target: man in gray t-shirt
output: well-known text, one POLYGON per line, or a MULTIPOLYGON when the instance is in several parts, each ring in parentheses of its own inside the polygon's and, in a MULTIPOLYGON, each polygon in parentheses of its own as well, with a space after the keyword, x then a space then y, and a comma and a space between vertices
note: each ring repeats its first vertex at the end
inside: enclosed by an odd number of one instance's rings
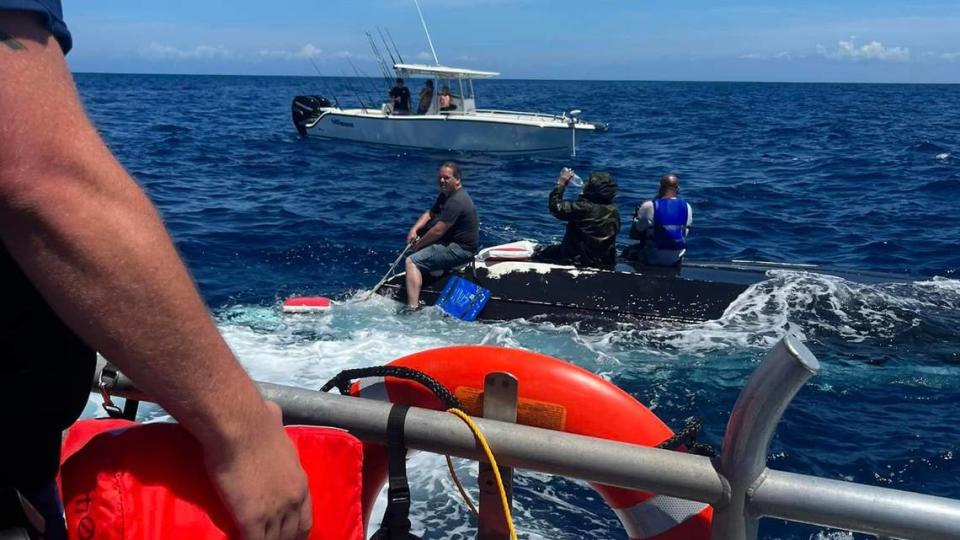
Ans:
POLYGON ((422 271, 448 270, 469 262, 478 250, 479 242, 479 224, 476 210, 472 200, 462 185, 461 170, 455 162, 449 161, 443 163, 438 170, 437 177, 440 192, 432 207, 421 215, 408 232, 407 241, 412 244, 413 255, 406 258, 405 265, 406 272, 407 310, 419 310, 419 297, 422 284, 422 271))

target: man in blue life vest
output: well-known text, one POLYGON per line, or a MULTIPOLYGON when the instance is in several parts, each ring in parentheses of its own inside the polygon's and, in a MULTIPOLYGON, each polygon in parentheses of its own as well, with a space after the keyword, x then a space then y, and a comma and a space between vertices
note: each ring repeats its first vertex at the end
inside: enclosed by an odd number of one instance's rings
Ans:
MULTIPOLYGON (((66 538, 63 510, 55 482, 60 460, 61 432, 81 414, 89 396, 98 352, 117 365, 188 430, 203 449, 206 469, 244 539, 305 539, 312 525, 308 484, 294 447, 283 429, 280 408, 264 400, 218 331, 152 203, 111 153, 84 111, 64 57, 73 43, 58 0, 0 0, 0 297, 5 302, 0 312, 0 421, 4 434, 0 449, 0 493, 20 492, 45 518, 46 540, 66 538)), ((20 498, 0 499, 0 519, 20 510, 20 498)), ((20 523, 0 523, 0 537, 7 526, 24 526, 20 523)))
POLYGON ((679 189, 679 178, 673 174, 661 176, 658 194, 655 199, 645 201, 636 208, 629 235, 631 239, 640 241, 624 249, 624 259, 654 266, 680 266, 686 251, 686 238, 692 223, 692 208, 685 200, 678 197, 679 189))

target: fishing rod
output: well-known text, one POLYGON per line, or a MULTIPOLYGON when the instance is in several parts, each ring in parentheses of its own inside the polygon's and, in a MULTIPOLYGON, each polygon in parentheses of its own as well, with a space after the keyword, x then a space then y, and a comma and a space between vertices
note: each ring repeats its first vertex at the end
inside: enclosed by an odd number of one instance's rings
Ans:
MULTIPOLYGON (((361 106, 365 114, 367 108, 363 102, 363 101, 359 94, 353 86, 352 82, 347 84, 350 84, 350 89, 354 94, 361 106)), ((341 68, 342 77, 345 79, 349 79, 345 72, 341 68)))
POLYGON ((407 243, 404 249, 400 254, 393 262, 381 280, 371 289, 359 295, 342 302, 332 302, 328 297, 291 297, 284 301, 282 308, 283 313, 312 313, 325 312, 330 309, 332 304, 350 304, 364 302, 372 297, 383 285, 386 281, 394 275, 394 271, 397 265, 415 244, 416 240, 407 243))
POLYGON ((362 297, 360 301, 365 301, 377 291, 391 276, 396 266, 403 258, 412 247, 416 241, 412 241, 407 243, 404 249, 400 254, 393 262, 387 272, 379 282, 362 297))
MULTIPOLYGON (((371 83, 368 76, 360 71, 354 62, 348 58, 347 61, 351 66, 356 76, 366 81, 369 92, 369 87, 371 83)), ((379 90, 374 87, 374 94, 379 93, 379 90)), ((374 98, 373 102, 377 102, 374 98)), ((370 98, 369 94, 367 97, 370 98)))
POLYGON ((368 43, 371 48, 373 54, 376 61, 381 72, 381 76, 386 77, 386 74, 383 69, 383 63, 382 58, 377 49, 370 33, 371 32, 365 32, 365 34, 368 38, 368 43))
MULTIPOLYGON (((329 95, 333 98, 337 108, 340 108, 339 100, 332 92, 328 92, 328 88, 324 82, 321 89, 324 93, 329 95)), ((312 58, 308 58, 313 67, 320 78, 323 79, 325 78, 320 71, 318 67, 312 58)))
POLYGON ((367 37, 376 59, 381 70, 382 75, 388 86, 392 86, 392 82, 386 64, 380 51, 370 33, 366 32, 367 37))
POLYGON ((380 36, 386 50, 391 59, 391 65, 395 66, 397 63, 383 33, 379 27, 376 27, 377 31, 380 36))
POLYGON ((395 43, 389 30, 387 27, 386 31, 387 35, 390 39, 390 41, 393 45, 395 51, 399 60, 400 60, 400 63, 405 63, 395 43))

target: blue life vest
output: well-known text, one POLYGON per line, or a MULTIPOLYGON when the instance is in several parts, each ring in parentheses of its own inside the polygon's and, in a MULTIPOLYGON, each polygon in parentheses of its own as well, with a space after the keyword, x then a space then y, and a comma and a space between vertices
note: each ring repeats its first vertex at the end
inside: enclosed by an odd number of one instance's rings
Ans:
POLYGON ((652 202, 654 206, 653 233, 653 242, 655 247, 660 250, 682 250, 686 248, 685 239, 688 220, 688 207, 686 201, 677 197, 672 199, 656 199, 652 202))

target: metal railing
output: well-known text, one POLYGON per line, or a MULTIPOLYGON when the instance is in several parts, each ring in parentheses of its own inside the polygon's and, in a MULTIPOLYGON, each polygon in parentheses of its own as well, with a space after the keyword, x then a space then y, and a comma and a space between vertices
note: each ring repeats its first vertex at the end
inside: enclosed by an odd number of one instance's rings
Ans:
MULTIPOLYGON (((802 343, 787 336, 771 350, 743 389, 731 413, 719 459, 622 443, 480 418, 476 421, 487 438, 501 466, 531 470, 708 503, 715 507, 712 540, 756 540, 758 520, 764 516, 872 534, 882 538, 927 539, 960 539, 960 501, 946 498, 774 470, 765 467, 769 444, 780 417, 804 382, 819 369, 818 361, 802 343)), ((286 423, 333 426, 348 430, 362 440, 385 442, 390 403, 260 382, 261 394, 281 405, 286 423)), ((485 461, 471 431, 461 420, 447 413, 411 407, 405 422, 405 438, 408 448, 485 461)), ((124 375, 100 366, 96 378, 110 395, 147 400, 124 375)))

